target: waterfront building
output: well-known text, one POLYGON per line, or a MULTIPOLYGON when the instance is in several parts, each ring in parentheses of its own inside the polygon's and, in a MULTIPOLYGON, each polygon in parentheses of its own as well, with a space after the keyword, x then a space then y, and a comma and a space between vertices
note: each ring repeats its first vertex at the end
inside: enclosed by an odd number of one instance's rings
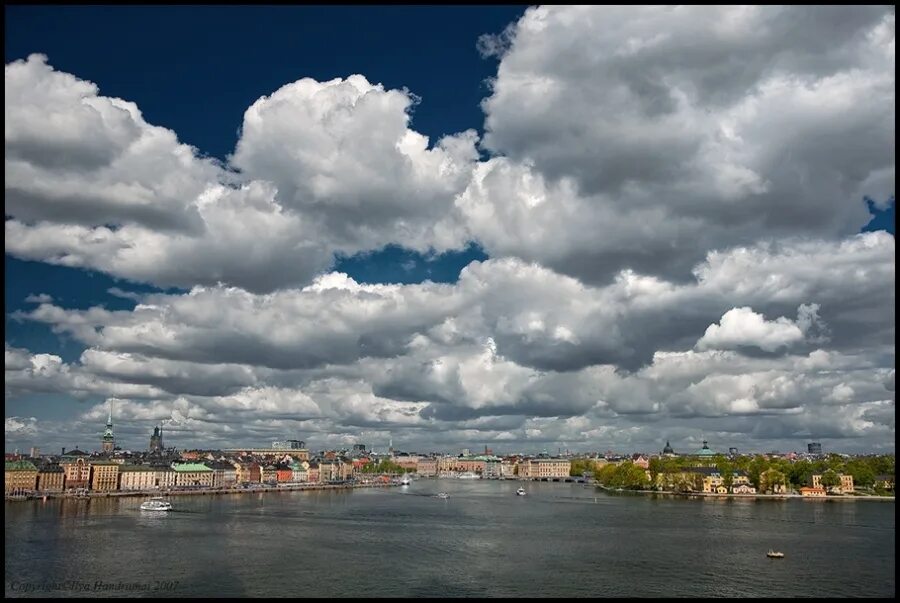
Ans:
POLYGON ((141 491, 154 489, 157 487, 156 478, 156 472, 154 468, 146 465, 132 465, 126 464, 119 467, 119 490, 124 491, 141 491))
POLYGON ((82 451, 76 450, 62 457, 60 464, 63 468, 65 474, 64 481, 66 488, 85 489, 90 486, 91 470, 91 464, 84 454, 76 457, 74 453, 82 451))
POLYGON ((501 460, 500 467, 500 473, 502 478, 513 478, 516 474, 518 459, 514 458, 506 458, 501 460))
POLYGON ((112 414, 112 402, 110 399, 110 406, 108 419, 104 433, 101 440, 101 448, 104 453, 112 453, 115 447, 115 438, 113 433, 112 414))
POLYGON ((820 487, 801 487, 800 490, 801 495, 805 497, 825 497, 826 493, 825 489, 820 487))
POLYGON ((308 481, 312 483, 318 483, 320 480, 320 468, 319 463, 313 461, 309 463, 308 472, 308 481))
POLYGON ((271 464, 266 464, 268 465, 261 466, 261 474, 260 481, 265 484, 273 484, 277 482, 277 474, 275 466, 271 464))
POLYGON ((163 489, 169 489, 175 487, 177 480, 177 475, 174 469, 169 466, 154 467, 154 480, 156 488, 163 489))
POLYGON ((894 490, 895 480, 894 475, 886 474, 880 474, 875 477, 874 483, 874 487, 879 488, 886 490, 892 491, 894 490))
POLYGON ((176 487, 212 487, 213 481, 213 470, 204 464, 200 463, 185 463, 176 465, 172 467, 176 475, 176 487))
POLYGON ((822 447, 821 443, 817 442, 812 442, 807 444, 808 450, 808 454, 815 455, 822 455, 822 447))
POLYGON ((417 475, 428 477, 432 477, 437 475, 437 465, 438 467, 437 459, 420 457, 417 462, 416 469, 417 475))
POLYGON ((156 426, 153 433, 150 438, 149 450, 152 452, 161 452, 164 448, 163 444, 161 428, 160 426, 156 426))
POLYGON ((287 465, 276 465, 276 478, 278 483, 288 483, 293 481, 293 472, 291 467, 287 465))
POLYGON ((294 461, 290 466, 291 468, 291 481, 299 483, 306 482, 308 478, 307 468, 309 463, 305 462, 294 461))
POLYGON ((240 484, 255 483, 260 483, 261 479, 261 472, 259 464, 255 462, 242 462, 236 464, 236 482, 240 484))
POLYGON ((518 464, 518 474, 520 478, 527 479, 556 479, 569 477, 571 466, 571 462, 567 459, 540 458, 524 460, 518 464))
MULTIPOLYGON (((837 474, 840 481, 839 485, 833 486, 827 491, 837 494, 849 493, 854 491, 854 483, 852 475, 844 474, 837 474)), ((811 484, 813 488, 823 488, 821 482, 822 474, 815 474, 811 476, 811 484)))
POLYGON ((483 479, 498 479, 502 477, 501 459, 496 457, 486 457, 484 463, 483 479))
POLYGON ((34 464, 28 461, 21 460, 5 462, 5 478, 4 482, 5 490, 5 495, 28 492, 33 492, 37 489, 38 471, 34 464))
POLYGON ((95 491, 114 491, 118 489, 119 474, 120 464, 110 461, 92 461, 90 464, 90 471, 91 475, 90 488, 95 491))
POLYGON ((61 465, 54 463, 44 463, 38 467, 37 490, 43 492, 60 492, 64 490, 65 484, 65 471, 61 465))
POLYGON ((341 481, 349 479, 352 474, 352 464, 338 457, 330 460, 323 461, 319 463, 319 471, 318 482, 341 481))
POLYGON ((205 463, 213 472, 213 479, 212 481, 213 487, 227 487, 236 483, 236 468, 232 463, 225 461, 212 461, 205 463))

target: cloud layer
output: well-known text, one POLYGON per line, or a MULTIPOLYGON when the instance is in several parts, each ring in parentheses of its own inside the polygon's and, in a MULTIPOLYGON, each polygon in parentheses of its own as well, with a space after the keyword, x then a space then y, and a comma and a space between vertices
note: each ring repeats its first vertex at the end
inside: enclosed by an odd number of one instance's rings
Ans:
MULTIPOLYGON (((157 420, 183 445, 261 444, 293 434, 320 446, 393 439, 424 450, 490 444, 499 449, 658 449, 662 440, 693 447, 702 435, 723 447, 800 447, 806 438, 825 439, 847 449, 894 449, 894 237, 884 232, 857 234, 869 218, 864 196, 883 207, 894 194, 894 12, 890 7, 532 7, 502 35, 480 39, 479 48, 500 61, 485 108, 484 141, 472 129, 431 142, 411 127, 417 96, 408 90, 387 89, 359 74, 320 83, 306 77, 261 97, 246 110, 235 152, 223 163, 204 158, 169 130, 145 123, 135 103, 102 95, 97 85, 53 69, 42 54, 6 64, 6 252, 17 257, 101 271, 124 279, 187 289, 184 294, 113 294, 138 301, 133 311, 68 308, 36 290, 27 300, 35 306, 13 318, 42 323, 85 346, 77 362, 66 363, 57 355, 6 346, 6 399, 62 394, 85 400, 73 428, 88 442, 112 397, 124 433, 137 447, 157 420), (479 243, 491 258, 468 265, 454 284, 360 284, 332 269, 334 256, 400 245, 424 254, 462 248, 479 243)), ((8 440, 56 442, 58 425, 41 419, 37 401, 33 414, 6 418, 8 440)))

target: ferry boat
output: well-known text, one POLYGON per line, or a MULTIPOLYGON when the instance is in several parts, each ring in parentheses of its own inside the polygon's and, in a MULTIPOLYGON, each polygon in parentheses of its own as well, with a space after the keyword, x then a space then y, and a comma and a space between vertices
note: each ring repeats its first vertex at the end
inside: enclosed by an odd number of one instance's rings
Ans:
POLYGON ((767 557, 772 558, 783 558, 785 553, 781 552, 775 551, 771 549, 766 553, 767 557))
POLYGON ((168 511, 172 509, 172 504, 164 499, 163 497, 154 497, 140 504, 140 510, 151 511, 168 511))
POLYGON ((440 492, 435 496, 438 498, 444 499, 448 499, 450 495, 444 492, 440 492))
POLYGON ((521 487, 517 489, 516 494, 519 496, 525 496, 526 494, 526 492, 523 487, 522 489, 521 487))
POLYGON ((472 472, 465 472, 458 475, 458 479, 481 479, 481 476, 479 474, 472 472))

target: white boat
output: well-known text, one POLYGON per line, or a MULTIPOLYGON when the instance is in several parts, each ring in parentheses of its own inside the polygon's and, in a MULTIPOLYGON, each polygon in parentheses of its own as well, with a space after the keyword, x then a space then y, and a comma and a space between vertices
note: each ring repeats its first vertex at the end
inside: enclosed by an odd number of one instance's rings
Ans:
POLYGON ((409 486, 411 482, 410 478, 406 475, 403 475, 400 481, 401 486, 409 486))
POLYGON ((435 496, 438 498, 445 499, 449 498, 449 494, 448 494, 444 492, 440 492, 435 496))
POLYGON ((458 479, 481 479, 481 476, 479 474, 472 472, 465 472, 458 475, 458 479))
POLYGON ((526 492, 523 487, 522 489, 521 487, 517 489, 516 494, 519 496, 525 496, 526 494, 526 492))
POLYGON ((783 552, 778 552, 770 549, 767 553, 767 557, 772 558, 781 558, 785 557, 783 552))
POLYGON ((172 509, 172 504, 164 499, 163 497, 154 497, 140 504, 140 510, 151 511, 168 511, 172 509))

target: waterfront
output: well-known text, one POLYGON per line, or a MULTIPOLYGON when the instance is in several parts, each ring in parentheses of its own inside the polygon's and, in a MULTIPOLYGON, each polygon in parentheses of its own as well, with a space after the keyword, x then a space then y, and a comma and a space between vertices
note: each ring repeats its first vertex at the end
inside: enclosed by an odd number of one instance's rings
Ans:
POLYGON ((6 504, 6 595, 77 596, 325 596, 329 597, 518 596, 894 596, 894 505, 859 505, 849 501, 788 501, 694 500, 606 494, 586 485, 558 483, 528 483, 526 497, 514 496, 519 483, 476 480, 420 480, 405 488, 296 492, 178 498, 175 513, 153 514, 139 512, 140 499, 50 500, 45 503, 6 504), (785 560, 766 559, 769 547, 786 552, 785 560), (148 590, 113 590, 119 582, 148 590), (432 497, 440 490, 451 494, 446 501, 432 497), (28 587, 49 589, 27 594, 28 587))

